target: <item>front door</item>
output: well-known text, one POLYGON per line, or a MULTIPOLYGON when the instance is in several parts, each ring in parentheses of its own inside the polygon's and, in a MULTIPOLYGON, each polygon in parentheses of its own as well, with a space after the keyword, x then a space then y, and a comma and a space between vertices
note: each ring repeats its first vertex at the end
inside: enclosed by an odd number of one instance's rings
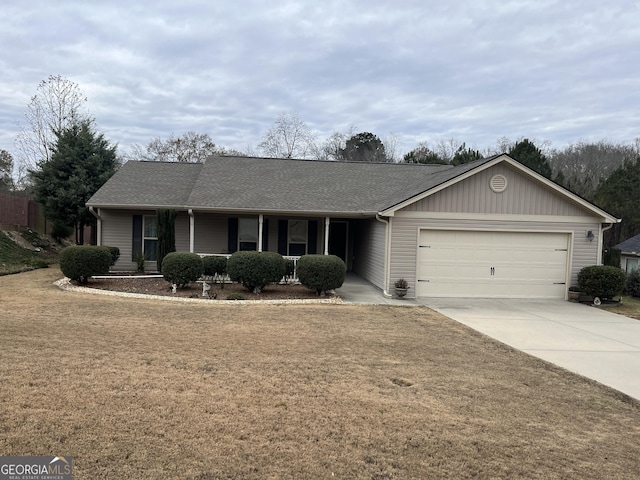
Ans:
POLYGON ((347 260, 347 249, 348 227, 348 221, 331 221, 329 227, 329 235, 328 248, 329 254, 339 256, 346 264, 347 260))

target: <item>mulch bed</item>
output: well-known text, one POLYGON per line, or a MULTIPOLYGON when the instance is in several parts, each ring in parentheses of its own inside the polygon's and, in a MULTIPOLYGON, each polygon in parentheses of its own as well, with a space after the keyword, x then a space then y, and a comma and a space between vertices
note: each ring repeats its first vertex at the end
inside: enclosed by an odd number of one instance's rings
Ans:
POLYGON ((120 292, 191 298, 207 298, 225 300, 230 293, 241 293, 246 300, 314 299, 320 298, 315 292, 301 285, 289 284, 285 285, 275 284, 268 285, 261 293, 257 294, 250 292, 240 284, 233 283, 224 285, 212 283, 207 297, 202 297, 202 282, 193 282, 182 288, 178 288, 174 295, 171 286, 164 278, 136 278, 136 276, 131 276, 127 278, 105 278, 91 279, 86 287, 120 292))

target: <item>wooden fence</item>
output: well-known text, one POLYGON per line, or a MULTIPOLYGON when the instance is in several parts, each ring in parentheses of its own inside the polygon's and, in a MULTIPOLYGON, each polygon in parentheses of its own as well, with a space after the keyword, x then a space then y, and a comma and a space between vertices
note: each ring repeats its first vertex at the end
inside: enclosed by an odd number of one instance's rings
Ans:
POLYGON ((50 228, 50 224, 45 219, 42 207, 36 202, 27 197, 8 194, 0 193, 0 225, 5 228, 20 229, 29 228, 39 233, 47 233, 50 228))

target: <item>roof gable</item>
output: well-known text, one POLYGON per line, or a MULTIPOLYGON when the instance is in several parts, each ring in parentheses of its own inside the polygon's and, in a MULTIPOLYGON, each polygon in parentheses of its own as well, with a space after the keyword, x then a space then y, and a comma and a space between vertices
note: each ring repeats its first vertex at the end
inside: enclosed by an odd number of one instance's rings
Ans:
MULTIPOLYGON (((484 173, 498 166, 504 166, 516 173, 523 179, 539 189, 543 189, 562 201, 566 205, 564 214, 579 215, 587 215, 599 217, 601 222, 616 223, 621 221, 599 208, 511 158, 507 154, 502 154, 483 161, 473 162, 465 165, 473 167, 464 171, 460 170, 457 175, 416 196, 408 198, 399 204, 380 213, 386 216, 394 216, 396 212, 423 200, 436 195, 446 189, 450 189, 484 173)), ((526 205, 521 205, 522 214, 559 214, 559 212, 541 211, 535 212, 526 209, 526 205)), ((518 194, 524 195, 523 191, 518 194)), ((485 213, 487 209, 482 211, 485 213)))

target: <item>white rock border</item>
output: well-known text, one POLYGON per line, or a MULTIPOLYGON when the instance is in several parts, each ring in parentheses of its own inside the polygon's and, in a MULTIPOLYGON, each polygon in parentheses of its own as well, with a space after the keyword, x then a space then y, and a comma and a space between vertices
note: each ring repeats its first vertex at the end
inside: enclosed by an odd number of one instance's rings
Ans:
POLYGON ((152 295, 122 292, 92 288, 78 286, 72 285, 69 277, 65 277, 52 283, 61 289, 65 291, 87 293, 101 295, 131 298, 168 301, 180 302, 203 303, 213 305, 241 305, 264 304, 278 305, 289 304, 345 304, 338 295, 331 298, 320 299, 291 299, 269 300, 225 300, 194 298, 177 297, 158 295, 152 295))

